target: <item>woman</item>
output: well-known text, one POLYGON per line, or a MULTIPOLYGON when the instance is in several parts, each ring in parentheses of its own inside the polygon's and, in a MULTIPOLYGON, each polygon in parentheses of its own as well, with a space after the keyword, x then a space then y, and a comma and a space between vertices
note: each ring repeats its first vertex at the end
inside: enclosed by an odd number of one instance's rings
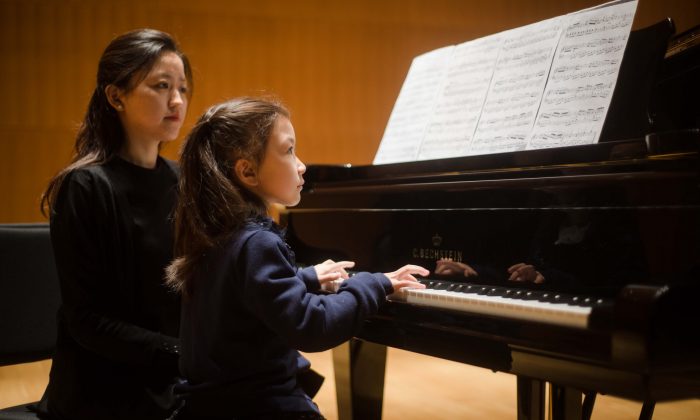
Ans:
POLYGON ((175 206, 178 171, 173 163, 158 156, 161 145, 177 138, 185 116, 192 87, 192 76, 188 60, 168 34, 155 30, 145 29, 126 33, 113 40, 104 51, 98 65, 97 84, 77 136, 73 161, 51 180, 42 199, 42 210, 49 209, 51 236, 62 293, 62 304, 58 314, 58 336, 48 387, 39 409, 57 419, 151 419, 167 417, 175 403, 170 390, 177 377, 179 314, 179 300, 163 284, 164 268, 172 258, 173 239, 171 214, 175 206))

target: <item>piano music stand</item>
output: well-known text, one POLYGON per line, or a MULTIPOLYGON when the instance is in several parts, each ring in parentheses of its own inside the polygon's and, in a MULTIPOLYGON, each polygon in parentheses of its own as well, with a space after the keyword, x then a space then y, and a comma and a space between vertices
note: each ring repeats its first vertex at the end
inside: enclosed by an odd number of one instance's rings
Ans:
POLYGON ((675 31, 675 26, 671 18, 667 18, 658 23, 643 29, 632 31, 626 47, 616 85, 600 138, 599 142, 642 138, 651 131, 653 120, 650 109, 650 102, 658 74, 661 68, 667 48, 669 40, 675 31))

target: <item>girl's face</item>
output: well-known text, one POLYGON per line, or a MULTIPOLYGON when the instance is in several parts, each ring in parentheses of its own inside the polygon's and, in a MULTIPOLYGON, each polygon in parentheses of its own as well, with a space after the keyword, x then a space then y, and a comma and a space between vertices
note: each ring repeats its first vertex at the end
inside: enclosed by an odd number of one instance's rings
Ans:
POLYGON ((126 135, 127 141, 131 143, 155 142, 159 143, 175 140, 178 135, 186 114, 188 102, 187 94, 187 81, 182 60, 175 52, 166 51, 160 56, 144 79, 130 91, 120 93, 117 107, 126 135))
POLYGON ((301 190, 304 183, 303 177, 306 167, 295 154, 295 134, 294 129, 289 119, 280 115, 275 121, 262 161, 257 169, 256 184, 253 188, 254 192, 268 204, 279 204, 285 206, 293 206, 299 203, 301 190))

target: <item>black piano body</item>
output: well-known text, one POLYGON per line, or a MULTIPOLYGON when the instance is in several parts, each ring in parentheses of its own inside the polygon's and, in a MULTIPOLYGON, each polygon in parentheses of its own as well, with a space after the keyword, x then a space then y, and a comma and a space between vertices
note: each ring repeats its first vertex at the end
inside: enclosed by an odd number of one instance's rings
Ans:
POLYGON ((543 418, 544 382, 552 383, 552 409, 563 418, 582 418, 589 412, 596 392, 647 402, 640 417, 651 417, 654 401, 700 397, 700 335, 697 330, 700 314, 697 298, 700 287, 700 141, 698 96, 688 101, 681 124, 668 110, 674 88, 683 99, 688 88, 698 90, 698 48, 686 51, 685 66, 666 58, 648 90, 650 99, 644 103, 647 126, 612 127, 616 137, 592 145, 372 166, 309 166, 301 204, 282 213, 288 239, 299 264, 315 264, 328 258, 355 261, 357 271, 387 272, 409 263, 425 266, 432 274, 424 281, 437 292, 414 302, 397 295, 367 322, 358 337, 334 352, 340 417, 381 418, 385 345, 518 375, 518 418, 543 418), (509 280, 508 268, 519 263, 531 265, 545 278, 543 284, 509 280), (551 318, 547 309, 551 303, 586 309, 583 318, 551 318), (454 295, 483 299, 486 310, 461 307, 454 295), (477 276, 458 269, 436 270, 445 259, 471 267, 477 276), (531 302, 512 313, 504 310, 503 302, 531 302), (448 295, 448 306, 442 306, 440 295, 448 295), (633 135, 619 139, 624 130, 633 135), (582 404, 581 392, 589 396, 582 404))

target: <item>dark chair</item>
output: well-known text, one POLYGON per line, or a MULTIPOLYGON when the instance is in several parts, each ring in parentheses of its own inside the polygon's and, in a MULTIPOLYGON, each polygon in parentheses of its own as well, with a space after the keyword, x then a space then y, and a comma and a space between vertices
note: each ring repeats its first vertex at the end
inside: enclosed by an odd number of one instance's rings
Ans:
MULTIPOLYGON (((44 222, 34 224, 0 224, 0 366, 38 361, 51 358, 55 346, 56 334, 56 313, 60 303, 60 289, 50 240, 49 225, 44 222)), ((0 410, 0 420, 18 420, 39 418, 29 408, 32 404, 25 404, 0 410)))

